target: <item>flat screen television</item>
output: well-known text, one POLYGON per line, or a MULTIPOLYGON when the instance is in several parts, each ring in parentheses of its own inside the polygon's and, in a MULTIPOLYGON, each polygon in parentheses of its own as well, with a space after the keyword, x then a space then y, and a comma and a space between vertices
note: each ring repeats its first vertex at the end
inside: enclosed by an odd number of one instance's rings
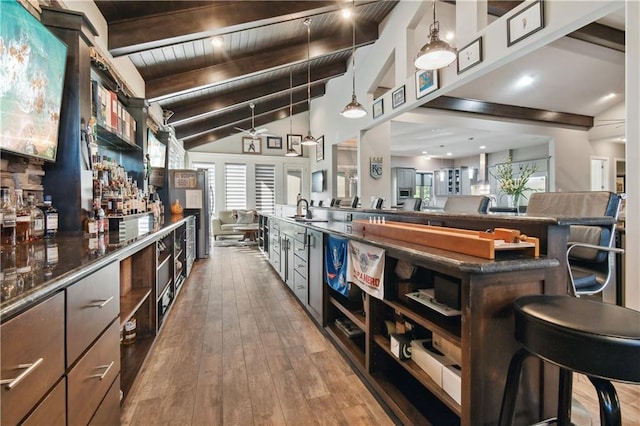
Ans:
POLYGON ((151 129, 147 129, 148 131, 147 139, 147 143, 150 165, 150 167, 165 168, 166 162, 166 145, 159 141, 151 129))
POLYGON ((312 177, 311 181, 312 185, 312 189, 311 187, 312 192, 323 192, 325 189, 325 172, 324 170, 320 170, 318 171, 312 172, 312 177))
POLYGON ((58 143, 58 133, 64 84, 67 47, 21 5, 15 1, 2 1, 2 12, 0 16, 0 130, 0 150, 54 162, 56 158, 58 143))

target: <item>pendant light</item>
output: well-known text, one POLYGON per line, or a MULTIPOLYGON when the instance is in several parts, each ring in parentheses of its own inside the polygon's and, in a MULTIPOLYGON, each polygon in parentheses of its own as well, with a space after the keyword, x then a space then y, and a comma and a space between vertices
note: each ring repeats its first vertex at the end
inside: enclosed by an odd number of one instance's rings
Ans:
POLYGON ((452 47, 445 41, 439 39, 439 21, 436 20, 436 0, 433 0, 433 23, 430 27, 430 40, 420 50, 417 55, 414 63, 416 68, 424 70, 433 70, 445 67, 452 63, 457 58, 456 49, 452 47))
POLYGON ((346 118, 360 118, 366 116, 367 112, 365 108, 357 101, 355 90, 355 76, 356 72, 355 63, 355 15, 352 14, 352 35, 353 39, 352 50, 352 87, 353 89, 352 94, 352 98, 351 102, 347 104, 341 112, 341 115, 346 118))
POLYGON ((316 145, 317 143, 316 139, 312 136, 310 128, 311 128, 311 119, 310 96, 310 32, 311 18, 304 19, 304 25, 307 26, 308 44, 307 72, 308 76, 307 92, 308 96, 308 107, 309 127, 308 134, 304 138, 300 144, 310 146, 312 145, 316 145))
MULTIPOLYGON (((292 95, 293 91, 292 84, 292 72, 290 67, 290 99, 289 112, 290 130, 289 134, 291 135, 293 134, 292 129, 292 95)), ((285 156, 291 157, 298 156, 298 153, 294 150, 292 146, 288 146, 285 156)))

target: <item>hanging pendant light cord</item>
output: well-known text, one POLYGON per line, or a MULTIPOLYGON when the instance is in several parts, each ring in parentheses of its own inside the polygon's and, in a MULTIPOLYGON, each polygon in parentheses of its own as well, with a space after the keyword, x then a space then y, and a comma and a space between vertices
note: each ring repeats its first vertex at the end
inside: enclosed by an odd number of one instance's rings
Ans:
POLYGON ((352 46, 352 64, 353 72, 352 79, 353 95, 355 98, 355 44, 355 18, 353 18, 352 21, 352 41, 353 39, 352 46))
POLYGON ((290 128, 290 134, 293 134, 292 129, 292 71, 290 67, 290 103, 289 108, 290 128))
POLYGON ((308 44, 308 58, 307 62, 308 74, 308 83, 307 87, 308 97, 308 103, 309 125, 309 130, 310 128, 310 30, 311 20, 307 18, 307 22, 308 44))

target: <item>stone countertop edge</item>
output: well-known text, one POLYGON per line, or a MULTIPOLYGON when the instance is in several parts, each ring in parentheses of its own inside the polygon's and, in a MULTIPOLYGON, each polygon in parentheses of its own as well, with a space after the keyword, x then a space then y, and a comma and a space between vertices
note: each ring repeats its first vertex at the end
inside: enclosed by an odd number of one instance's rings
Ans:
MULTIPOLYGON (((167 224, 155 231, 126 243, 121 247, 90 262, 65 272, 54 278, 45 285, 26 295, 9 303, 0 310, 0 322, 5 322, 32 306, 74 283, 108 265, 115 261, 119 261, 124 259, 150 244, 154 243, 184 223, 186 218, 184 218, 179 221, 167 224)), ((77 236, 78 239, 84 239, 84 236, 77 236)))

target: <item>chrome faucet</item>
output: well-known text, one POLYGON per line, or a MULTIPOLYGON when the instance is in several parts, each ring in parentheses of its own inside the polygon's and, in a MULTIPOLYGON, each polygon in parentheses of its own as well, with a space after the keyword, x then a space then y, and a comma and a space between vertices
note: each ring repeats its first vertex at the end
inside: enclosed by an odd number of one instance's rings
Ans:
POLYGON ((297 206, 300 206, 300 203, 303 202, 305 203, 306 212, 305 219, 312 219, 312 213, 310 209, 309 208, 309 204, 307 200, 303 198, 302 198, 297 201, 297 206))

